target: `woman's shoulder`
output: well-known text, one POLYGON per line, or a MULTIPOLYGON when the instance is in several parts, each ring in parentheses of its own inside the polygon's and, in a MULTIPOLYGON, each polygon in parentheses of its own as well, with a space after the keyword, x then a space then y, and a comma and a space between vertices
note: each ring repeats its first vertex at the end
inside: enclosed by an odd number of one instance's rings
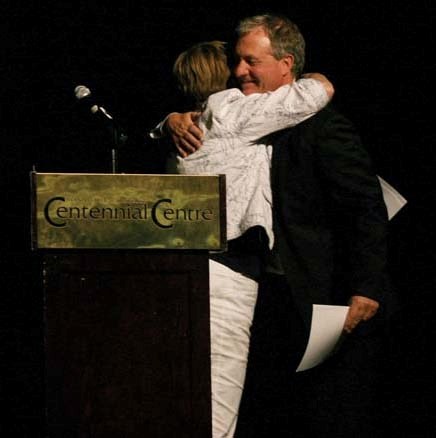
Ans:
POLYGON ((221 104, 227 102, 231 102, 235 101, 244 97, 243 93, 238 89, 236 88, 231 88, 213 94, 209 96, 208 100, 208 104, 210 105, 221 104))

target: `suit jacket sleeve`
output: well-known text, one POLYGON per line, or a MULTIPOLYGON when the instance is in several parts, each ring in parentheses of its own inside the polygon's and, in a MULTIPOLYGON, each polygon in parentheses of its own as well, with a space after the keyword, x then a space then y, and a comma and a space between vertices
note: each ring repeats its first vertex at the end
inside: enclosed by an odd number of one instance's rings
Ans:
POLYGON ((349 290, 346 294, 366 296, 381 302, 386 283, 387 243, 387 212, 379 182, 373 169, 369 155, 362 145, 361 140, 354 127, 347 119, 337 113, 328 111, 331 117, 317 119, 321 126, 311 131, 317 136, 312 139, 315 165, 319 172, 331 222, 335 228, 340 255, 346 264, 349 290))

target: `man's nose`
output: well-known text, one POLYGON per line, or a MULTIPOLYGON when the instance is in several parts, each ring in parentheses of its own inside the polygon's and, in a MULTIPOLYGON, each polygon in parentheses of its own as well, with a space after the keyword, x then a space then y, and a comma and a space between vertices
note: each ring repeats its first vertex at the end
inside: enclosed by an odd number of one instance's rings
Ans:
POLYGON ((234 65, 234 76, 238 78, 244 76, 248 74, 248 65, 245 61, 241 60, 239 62, 234 65))

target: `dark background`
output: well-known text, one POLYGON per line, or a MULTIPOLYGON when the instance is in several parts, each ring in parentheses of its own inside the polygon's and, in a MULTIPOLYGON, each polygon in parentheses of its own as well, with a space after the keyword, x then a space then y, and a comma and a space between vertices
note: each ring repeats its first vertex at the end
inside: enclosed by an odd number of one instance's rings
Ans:
POLYGON ((435 143, 433 139, 435 8, 430 1, 410 3, 353 1, 312 2, 295 0, 275 9, 267 9, 252 2, 223 4, 222 8, 200 7, 194 8, 152 7, 143 1, 126 1, 113 5, 91 5, 87 2, 13 2, 3 1, 0 16, 1 120, 2 242, 1 257, 0 348, 2 420, 0 431, 14 430, 21 437, 42 437, 43 411, 43 302, 38 255, 30 251, 29 172, 34 168, 41 172, 111 172, 110 144, 93 120, 78 110, 73 91, 76 85, 84 83, 127 132, 130 140, 119 153, 120 172, 155 172, 161 159, 158 148, 145 135, 167 112, 179 109, 180 105, 171 75, 172 63, 179 52, 198 41, 215 39, 230 40, 237 21, 245 16, 268 11, 286 14, 298 24, 306 39, 307 55, 306 71, 320 71, 328 75, 336 87, 335 104, 356 124, 373 159, 377 172, 405 196, 409 204, 391 221, 391 272, 400 300, 401 307, 388 351, 391 365, 386 373, 384 398, 387 408, 385 431, 403 436, 403 430, 410 425, 414 431, 410 436, 434 436, 434 398, 432 389, 434 361, 433 295, 435 290, 435 264, 433 230, 435 213, 435 143))

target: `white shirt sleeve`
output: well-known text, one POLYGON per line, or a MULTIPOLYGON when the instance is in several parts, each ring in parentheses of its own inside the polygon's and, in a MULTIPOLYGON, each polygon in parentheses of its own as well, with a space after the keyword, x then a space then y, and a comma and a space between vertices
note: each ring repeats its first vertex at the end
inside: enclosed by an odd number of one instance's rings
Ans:
POLYGON ((246 96, 236 89, 227 90, 210 96, 203 118, 205 125, 210 131, 211 137, 219 137, 223 131, 232 132, 242 137, 246 140, 254 141, 270 133, 286 128, 294 126, 312 116, 326 105, 330 100, 326 91, 321 82, 311 78, 303 78, 290 85, 283 86, 272 92, 262 93, 256 93, 246 96))

